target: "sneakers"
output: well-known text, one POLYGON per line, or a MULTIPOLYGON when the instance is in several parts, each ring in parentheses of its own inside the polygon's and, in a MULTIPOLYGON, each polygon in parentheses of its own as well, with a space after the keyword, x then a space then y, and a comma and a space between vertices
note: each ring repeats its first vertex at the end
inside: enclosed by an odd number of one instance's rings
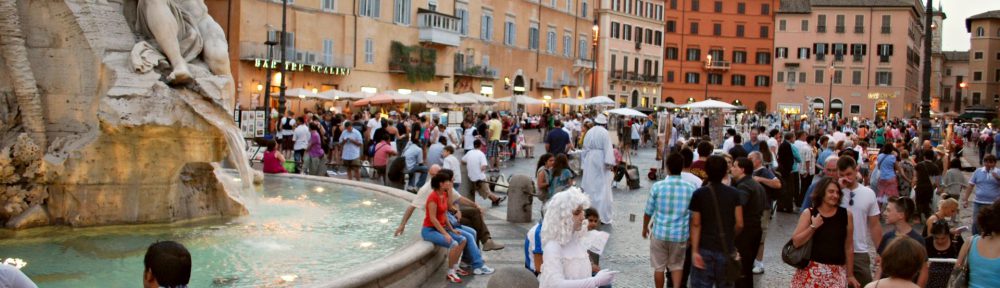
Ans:
POLYGON ((468 271, 469 270, 464 269, 457 269, 455 274, 459 275, 460 276, 468 276, 472 274, 468 271))
POLYGON ((447 281, 451 283, 463 283, 462 279, 456 274, 448 274, 446 277, 447 281))
POLYGON ((489 267, 484 265, 482 267, 474 269, 473 273, 476 275, 486 275, 493 274, 495 271, 495 269, 489 267))
POLYGON ((764 266, 762 262, 757 260, 754 260, 753 268, 752 269, 752 273, 756 274, 760 274, 764 273, 764 266))
POLYGON ((482 251, 490 251, 503 249, 505 246, 501 244, 497 243, 491 239, 488 239, 483 245, 482 249, 484 250, 482 251))

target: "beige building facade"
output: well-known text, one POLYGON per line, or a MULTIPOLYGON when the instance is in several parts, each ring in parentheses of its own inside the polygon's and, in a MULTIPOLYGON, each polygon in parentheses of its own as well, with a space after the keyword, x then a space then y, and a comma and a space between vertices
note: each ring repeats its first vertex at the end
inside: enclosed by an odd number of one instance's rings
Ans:
POLYGON ((825 0, 783 0, 775 21, 786 23, 783 30, 780 26, 775 35, 775 54, 771 109, 787 114, 828 115, 874 119, 908 118, 919 114, 922 24, 923 10, 917 1, 874 0, 868 1, 825 0))
POLYGON ((972 16, 966 19, 966 29, 971 35, 971 42, 968 63, 969 74, 967 94, 970 99, 969 107, 986 108, 995 112, 1000 104, 1000 10, 995 10, 972 16))
MULTIPOLYGON (((263 108, 263 95, 267 85, 266 67, 273 67, 270 90, 276 95, 281 76, 275 76, 280 64, 290 70, 285 74, 286 87, 320 91, 335 89, 352 92, 406 89, 458 93, 471 92, 497 98, 520 94, 540 99, 589 96, 592 65, 592 52, 593 0, 495 0, 479 1, 403 0, 289 0, 287 11, 287 64, 280 63, 282 1, 260 0, 209 0, 212 15, 221 22, 232 24, 225 27, 229 36, 239 96, 238 105, 244 109, 263 108), (269 38, 275 45, 267 45, 269 38)), ((290 94, 287 107, 293 111, 320 109, 310 101, 301 102, 290 94)), ((530 113, 541 111, 540 105, 526 107, 530 113)), ((278 105, 275 96, 270 105, 278 105)))

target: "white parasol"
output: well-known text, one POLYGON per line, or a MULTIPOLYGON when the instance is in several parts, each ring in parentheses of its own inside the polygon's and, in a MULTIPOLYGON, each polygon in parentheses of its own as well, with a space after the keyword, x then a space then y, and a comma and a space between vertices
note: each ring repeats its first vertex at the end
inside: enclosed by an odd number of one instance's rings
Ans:
POLYGON ((555 99, 550 101, 550 103, 556 104, 560 104, 574 106, 582 106, 586 104, 586 100, 584 99, 572 98, 558 98, 560 99, 555 99))
POLYGON ((737 106, 732 105, 727 103, 715 100, 706 100, 697 102, 686 104, 680 107, 682 108, 699 109, 725 109, 732 110, 737 109, 737 106))
POLYGON ((646 114, 630 108, 618 108, 604 111, 611 114, 615 114, 624 116, 635 117, 647 117, 647 115, 646 114))
POLYGON ((505 97, 497 99, 495 101, 502 102, 507 102, 516 101, 516 103, 524 105, 538 105, 543 104, 546 102, 531 97, 520 95, 505 97))
POLYGON ((590 106, 613 106, 617 104, 613 101, 613 100, 606 96, 598 96, 587 99, 585 105, 590 106))

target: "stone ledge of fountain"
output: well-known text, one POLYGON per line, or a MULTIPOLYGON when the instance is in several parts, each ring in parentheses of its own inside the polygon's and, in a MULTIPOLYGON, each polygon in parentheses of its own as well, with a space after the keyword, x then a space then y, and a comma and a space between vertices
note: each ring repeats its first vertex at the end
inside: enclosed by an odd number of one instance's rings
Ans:
MULTIPOLYGON (((423 240, 416 239, 409 244, 387 256, 377 259, 373 259, 366 265, 342 277, 321 282, 310 286, 317 287, 415 287, 414 283, 423 283, 444 264, 447 254, 445 250, 423 240)), ((361 188, 389 195, 409 202, 413 200, 415 195, 405 191, 386 186, 337 178, 292 174, 272 174, 272 176, 302 179, 321 182, 333 183, 361 188)), ((392 230, 385 235, 391 236, 392 230)))

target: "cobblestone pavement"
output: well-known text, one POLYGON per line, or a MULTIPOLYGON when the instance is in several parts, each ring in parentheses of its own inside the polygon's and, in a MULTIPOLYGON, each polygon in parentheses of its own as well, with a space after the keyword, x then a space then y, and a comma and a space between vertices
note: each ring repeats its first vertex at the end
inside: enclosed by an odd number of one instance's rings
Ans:
MULTIPOLYGON (((612 225, 606 225, 601 229, 612 233, 601 261, 602 268, 620 271, 614 283, 614 287, 652 287, 652 270, 649 264, 648 240, 641 238, 641 225, 644 206, 652 183, 646 176, 650 167, 659 167, 659 163, 655 160, 655 150, 644 146, 633 158, 632 164, 637 166, 640 171, 641 185, 640 189, 628 190, 623 180, 614 191, 614 216, 612 225), (635 221, 630 221, 631 215, 635 216, 635 221)), ((524 264, 523 244, 526 233, 534 223, 510 223, 506 221, 506 204, 488 209, 486 222, 495 241, 505 245, 506 249, 483 252, 486 264, 494 268, 513 267, 522 268, 524 264)), ((764 262, 766 266, 766 273, 755 276, 756 287, 788 287, 795 269, 783 263, 780 258, 780 247, 790 238, 797 219, 797 214, 776 213, 766 233, 764 262)), ((441 277, 433 277, 427 283, 423 283, 422 287, 486 287, 490 276, 463 276, 464 284, 450 284, 445 281, 445 272, 440 270, 441 277)), ((532 159, 518 158, 509 163, 500 171, 507 176, 518 174, 530 175, 534 173, 537 157, 532 159)), ((533 210, 533 221, 540 219, 540 202, 536 201, 533 210)), ((534 142, 540 139, 540 133, 528 131, 528 141, 534 142)), ((535 155, 543 155, 544 144, 536 144, 535 155)), ((971 222, 967 211, 972 209, 965 209, 962 221, 967 224, 971 222)), ((491 206, 487 201, 477 197, 478 202, 485 207, 491 206)), ((966 165, 973 163, 973 158, 967 153, 966 165)))

